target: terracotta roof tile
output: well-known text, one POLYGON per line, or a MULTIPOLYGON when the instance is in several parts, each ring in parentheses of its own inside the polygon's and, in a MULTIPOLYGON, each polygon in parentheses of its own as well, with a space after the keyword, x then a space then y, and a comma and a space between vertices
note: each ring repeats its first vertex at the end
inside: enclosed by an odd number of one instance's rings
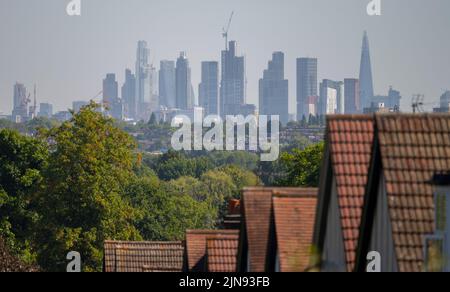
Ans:
POLYGON ((380 149, 381 153, 390 213, 393 229, 394 243, 400 271, 405 272, 416 272, 423 271, 424 267, 423 251, 424 235, 434 233, 434 211, 433 188, 427 183, 435 173, 450 170, 450 115, 428 114, 419 115, 377 115, 376 119, 379 130, 380 149))
POLYGON ((225 236, 234 236, 239 231, 233 230, 186 230, 186 243, 187 263, 189 272, 206 272, 207 270, 206 256, 207 248, 207 238, 220 235, 225 236))
POLYGON ((207 252, 207 262, 208 272, 230 272, 228 273, 236 272, 237 268, 237 258, 239 238, 239 230, 235 230, 235 234, 223 235, 208 236, 206 240, 207 252))
POLYGON ((362 210, 364 201, 365 189, 367 183, 374 138, 374 119, 372 115, 339 115, 327 117, 328 137, 330 149, 332 168, 336 181, 339 207, 341 218, 341 224, 343 228, 344 244, 346 253, 347 271, 353 271, 355 264, 356 247, 359 235, 359 229, 361 222, 362 210))
POLYGON ((184 250, 182 242, 136 242, 114 241, 105 241, 104 246, 104 272, 182 272, 183 268, 183 258, 184 250))
POLYGON ((317 189, 309 189, 309 194, 285 196, 277 196, 273 198, 274 214, 277 242, 279 260, 281 272, 305 272, 311 263, 313 233, 315 220, 315 216, 317 205, 317 189))

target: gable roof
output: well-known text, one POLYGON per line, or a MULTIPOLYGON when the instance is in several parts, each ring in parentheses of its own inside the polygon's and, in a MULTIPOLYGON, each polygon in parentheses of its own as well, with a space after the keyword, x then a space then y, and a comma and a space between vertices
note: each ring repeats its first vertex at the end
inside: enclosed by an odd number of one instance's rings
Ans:
POLYGON ((221 235, 224 236, 234 236, 239 234, 239 230, 186 230, 186 244, 187 262, 188 272, 207 272, 206 252, 207 254, 207 239, 212 237, 221 235))
POLYGON ((441 173, 450 170, 450 114, 442 114, 389 115, 376 115, 379 143, 383 174, 386 181, 386 190, 388 198, 388 207, 393 231, 393 237, 399 270, 403 272, 419 272, 424 270, 424 236, 434 233, 434 202, 433 189, 429 182, 436 173, 441 173))
POLYGON ((327 117, 326 142, 326 156, 324 160, 324 167, 321 179, 321 188, 319 198, 315 242, 321 250, 323 244, 324 236, 329 208, 329 204, 333 189, 333 183, 335 181, 342 229, 342 235, 344 240, 345 258, 347 266, 347 271, 353 271, 355 267, 357 246, 364 202, 365 193, 373 148, 375 120, 373 115, 332 115, 327 117))
POLYGON ((137 242, 115 241, 105 241, 104 246, 104 272, 183 272, 183 262, 184 250, 182 242, 137 242))
POLYGON ((236 272, 237 268, 237 258, 238 248, 239 234, 239 230, 235 230, 234 234, 224 235, 208 236, 206 244, 207 248, 207 272, 236 272))
POLYGON ((280 270, 282 272, 302 272, 306 271, 310 264, 310 260, 312 253, 312 244, 314 223, 317 201, 317 189, 307 189, 305 194, 295 195, 276 195, 273 199, 275 223, 280 270))
POLYGON ((245 265, 250 272, 265 272, 274 263, 275 255, 276 257, 274 248, 276 244, 274 215, 273 206, 273 196, 307 195, 311 195, 311 189, 299 188, 260 187, 251 187, 243 190, 242 200, 243 224, 241 232, 238 259, 240 261, 239 268, 242 270, 245 265))

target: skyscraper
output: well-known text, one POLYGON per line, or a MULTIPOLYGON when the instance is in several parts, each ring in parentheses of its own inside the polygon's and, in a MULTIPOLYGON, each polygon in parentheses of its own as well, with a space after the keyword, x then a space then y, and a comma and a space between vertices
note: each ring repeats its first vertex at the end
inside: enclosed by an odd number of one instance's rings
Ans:
POLYGON ((219 66, 218 62, 202 62, 201 82, 199 86, 199 105, 204 108, 206 115, 219 115, 219 66))
POLYGON ((304 115, 307 119, 310 114, 307 106, 308 97, 317 96, 318 68, 318 60, 315 58, 298 58, 297 61, 297 114, 298 120, 301 120, 304 115))
POLYGON ((88 102, 84 101, 74 101, 72 104, 72 110, 73 110, 75 114, 80 112, 81 109, 89 104, 88 102))
POLYGON ((103 81, 103 103, 107 109, 107 113, 116 119, 122 120, 123 116, 123 106, 121 101, 118 96, 118 83, 116 80, 116 75, 111 73, 106 75, 106 77, 103 81))
POLYGON ((265 70, 263 74, 263 78, 259 80, 259 110, 261 115, 278 115, 282 124, 287 124, 289 120, 289 108, 288 85, 288 81, 284 77, 284 53, 280 52, 274 52, 272 58, 272 59, 268 64, 268 69, 265 70))
POLYGON ((361 61, 360 68, 360 89, 361 109, 370 108, 372 103, 372 99, 374 96, 373 82, 371 62, 369 42, 368 36, 367 32, 364 32, 362 47, 361 61))
POLYGON ((320 85, 319 111, 319 115, 337 114, 344 110, 342 105, 343 97, 343 82, 324 79, 320 85))
POLYGON ((135 119, 136 117, 136 78, 134 74, 132 74, 131 70, 127 69, 126 68, 125 75, 125 81, 121 89, 121 95, 124 106, 124 113, 128 118, 135 119))
POLYGON ((176 69, 176 107, 182 110, 188 110, 194 108, 194 101, 193 90, 191 82, 191 70, 189 66, 189 62, 184 52, 180 52, 180 56, 177 60, 176 69))
POLYGON ((146 105, 147 109, 146 114, 146 119, 149 119, 151 114, 159 110, 159 102, 158 85, 159 87, 158 78, 158 74, 156 68, 152 65, 150 65, 149 72, 149 91, 150 93, 148 102, 146 99, 146 105))
POLYGON ((43 117, 48 118, 50 119, 53 115, 53 105, 48 103, 40 103, 38 117, 43 117))
POLYGON ((237 45, 235 41, 230 41, 226 50, 222 51, 221 86, 220 96, 221 102, 220 110, 222 116, 230 115, 234 115, 238 113, 243 105, 246 103, 246 88, 245 65, 245 57, 241 56, 241 57, 236 56, 237 45))
POLYGON ((27 107, 29 100, 27 95, 27 91, 24 85, 19 83, 14 84, 13 101, 13 105, 12 118, 13 122, 19 123, 24 121, 27 119, 28 115, 28 111, 27 107))
POLYGON ((134 118, 137 120, 145 118, 147 109, 146 108, 145 103, 150 101, 151 97, 150 84, 151 84, 149 71, 150 67, 149 60, 150 55, 150 51, 148 48, 147 42, 143 41, 139 41, 138 44, 136 60, 136 87, 135 91, 136 97, 136 108, 131 111, 136 113, 134 118))
POLYGON ((345 106, 345 113, 348 114, 355 114, 362 113, 361 107, 360 104, 360 87, 359 80, 357 79, 344 79, 344 88, 345 94, 344 92, 345 106))
POLYGON ((176 108, 176 99, 175 76, 175 61, 170 61, 164 60, 160 62, 159 81, 159 91, 160 105, 169 108, 176 108))

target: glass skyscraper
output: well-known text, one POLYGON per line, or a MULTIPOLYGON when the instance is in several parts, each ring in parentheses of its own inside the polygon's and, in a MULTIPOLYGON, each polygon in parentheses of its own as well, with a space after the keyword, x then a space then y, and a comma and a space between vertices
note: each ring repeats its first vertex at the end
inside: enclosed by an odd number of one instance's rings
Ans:
POLYGON ((308 98, 312 96, 317 96, 318 76, 318 60, 315 58, 298 58, 297 61, 297 119, 300 120, 304 117, 308 118, 310 114, 307 104, 308 104, 308 98))
POLYGON ((199 86, 199 105, 204 108, 206 115, 219 115, 219 66, 218 62, 202 62, 201 82, 199 86))

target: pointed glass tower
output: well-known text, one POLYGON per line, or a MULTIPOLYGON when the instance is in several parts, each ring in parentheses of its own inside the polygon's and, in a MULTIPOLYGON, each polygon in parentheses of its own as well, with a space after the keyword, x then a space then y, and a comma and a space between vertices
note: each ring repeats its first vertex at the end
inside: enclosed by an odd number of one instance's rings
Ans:
POLYGON ((361 106, 361 110, 371 107, 371 101, 374 95, 372 71, 370 54, 369 41, 367 32, 365 30, 363 39, 361 60, 360 69, 360 90, 361 106))

